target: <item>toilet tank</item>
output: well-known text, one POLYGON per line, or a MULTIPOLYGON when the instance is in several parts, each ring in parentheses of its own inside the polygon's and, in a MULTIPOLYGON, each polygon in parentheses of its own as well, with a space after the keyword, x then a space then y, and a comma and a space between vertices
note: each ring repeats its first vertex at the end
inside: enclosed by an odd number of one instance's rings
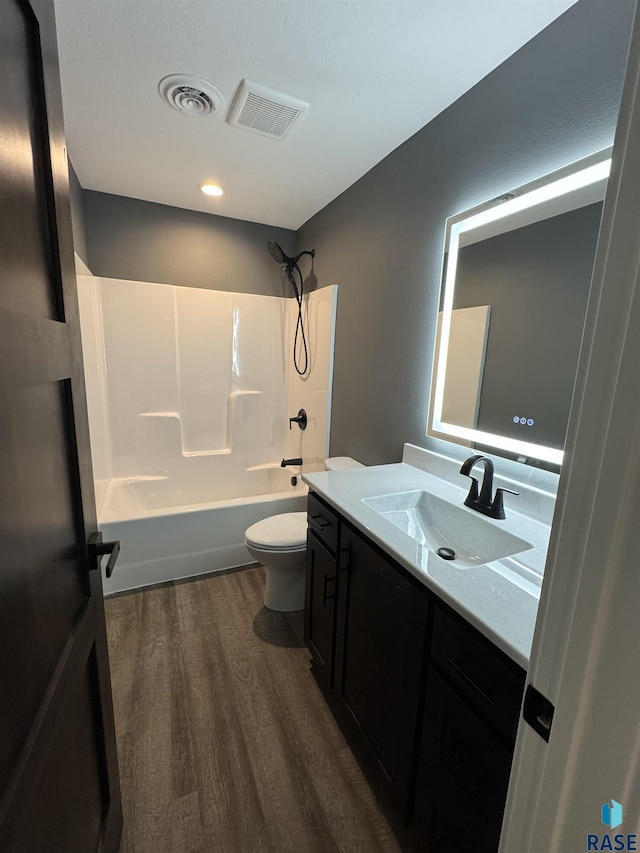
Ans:
POLYGON ((325 468, 329 471, 365 467, 362 463, 348 456, 341 456, 337 457, 330 457, 325 460, 325 468))

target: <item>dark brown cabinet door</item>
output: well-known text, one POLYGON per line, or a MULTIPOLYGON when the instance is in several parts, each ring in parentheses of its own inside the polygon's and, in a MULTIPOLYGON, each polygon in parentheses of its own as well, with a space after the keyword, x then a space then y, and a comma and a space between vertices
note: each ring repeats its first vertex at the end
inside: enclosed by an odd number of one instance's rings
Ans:
POLYGON ((96 526, 80 346, 73 252, 53 10, 51 0, 0 0, 0 329, 0 778, 0 849, 9 853, 82 853, 118 850, 121 814, 100 573, 89 565, 87 543, 96 526))
POLYGON ((431 853, 496 853, 498 845, 513 752, 513 746, 487 726, 477 714, 439 675, 434 669, 430 669, 427 680, 423 730, 419 755, 412 826, 416 848, 431 853))
POLYGON ((343 722, 354 746, 377 771, 378 776, 402 814, 407 814, 428 617, 429 600, 404 574, 357 534, 343 525, 341 539, 343 552, 348 554, 346 571, 341 574, 339 592, 335 688, 343 722))
POLYGON ((412 828, 416 848, 431 853, 464 853, 471 850, 481 853, 497 853, 525 677, 524 671, 486 638, 446 607, 439 605, 434 608, 433 626, 417 767, 412 828))
POLYGON ((335 613, 337 575, 336 568, 336 558, 315 534, 310 530, 308 534, 306 566, 305 605, 305 641, 312 654, 314 672, 328 690, 333 686, 335 613))

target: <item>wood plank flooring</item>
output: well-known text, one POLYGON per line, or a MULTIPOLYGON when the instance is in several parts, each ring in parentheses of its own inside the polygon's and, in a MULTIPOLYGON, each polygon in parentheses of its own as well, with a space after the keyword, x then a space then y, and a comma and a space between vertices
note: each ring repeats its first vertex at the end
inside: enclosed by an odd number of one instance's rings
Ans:
POLYGON ((122 853, 332 853, 339 850, 348 853, 400 853, 400 848, 309 672, 309 654, 302 640, 302 614, 276 614, 263 607, 263 568, 253 568, 107 599, 106 607, 125 820, 122 853))

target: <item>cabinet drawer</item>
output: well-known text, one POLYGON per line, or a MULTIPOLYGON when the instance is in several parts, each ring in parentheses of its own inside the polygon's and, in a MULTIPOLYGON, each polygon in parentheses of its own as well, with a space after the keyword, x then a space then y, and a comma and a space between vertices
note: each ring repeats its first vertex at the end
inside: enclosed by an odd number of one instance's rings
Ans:
POLYGON ((337 515, 315 495, 311 493, 308 496, 308 526, 317 536, 328 549, 335 555, 337 550, 339 520, 337 515))
POLYGON ((454 684, 470 703, 488 719, 506 736, 512 741, 515 737, 525 680, 524 671, 478 632, 470 626, 464 624, 439 606, 435 612, 431 658, 432 662, 450 683, 454 684))

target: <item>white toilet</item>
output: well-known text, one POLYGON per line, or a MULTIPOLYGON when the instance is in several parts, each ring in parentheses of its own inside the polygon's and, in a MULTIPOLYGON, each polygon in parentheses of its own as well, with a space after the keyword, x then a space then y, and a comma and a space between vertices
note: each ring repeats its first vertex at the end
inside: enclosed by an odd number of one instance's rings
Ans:
MULTIPOLYGON (((307 536, 307 512, 295 512, 275 515, 259 521, 248 528, 245 533, 245 546, 253 558, 264 565, 266 570, 265 607, 282 613, 304 609, 306 540, 307 536)), ((365 466, 350 457, 332 457, 325 461, 326 470, 341 470, 365 466)))

